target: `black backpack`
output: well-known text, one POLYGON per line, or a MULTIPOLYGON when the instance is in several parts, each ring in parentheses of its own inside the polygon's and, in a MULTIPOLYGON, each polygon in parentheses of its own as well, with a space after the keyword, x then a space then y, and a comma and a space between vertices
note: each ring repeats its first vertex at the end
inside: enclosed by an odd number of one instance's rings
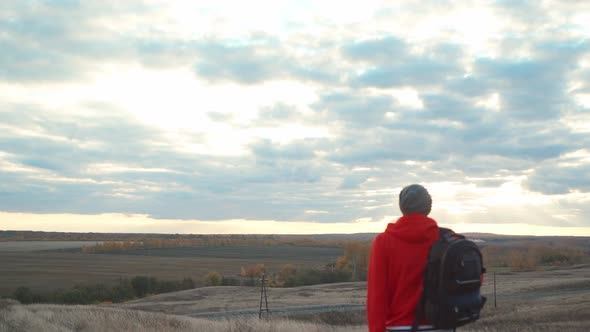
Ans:
POLYGON ((445 228, 439 228, 439 239, 432 245, 424 273, 424 282, 422 294, 418 303, 414 322, 411 331, 416 332, 420 322, 423 318, 437 329, 452 329, 476 321, 480 316, 480 312, 486 302, 486 298, 480 294, 481 276, 485 272, 481 253, 477 245, 463 236, 445 228))

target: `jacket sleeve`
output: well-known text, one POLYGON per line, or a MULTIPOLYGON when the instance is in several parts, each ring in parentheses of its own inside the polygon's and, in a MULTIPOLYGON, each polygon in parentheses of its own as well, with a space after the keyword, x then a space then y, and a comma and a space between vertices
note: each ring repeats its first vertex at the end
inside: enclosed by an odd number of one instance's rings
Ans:
POLYGON ((386 285, 388 278, 388 271, 386 255, 382 243, 382 236, 377 236, 373 242, 369 262, 367 292, 367 319, 370 332, 381 332, 385 331, 385 327, 387 316, 389 311, 386 285))

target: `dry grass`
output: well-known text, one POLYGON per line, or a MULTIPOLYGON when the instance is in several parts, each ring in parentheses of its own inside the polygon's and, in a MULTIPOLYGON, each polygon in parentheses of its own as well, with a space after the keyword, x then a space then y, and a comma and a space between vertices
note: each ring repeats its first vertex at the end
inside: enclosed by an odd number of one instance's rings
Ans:
MULTIPOLYGON (((190 331, 213 332, 359 332, 368 330, 366 325, 348 326, 338 326, 292 320, 281 320, 261 321, 257 319, 240 319, 224 321, 214 321, 171 315, 99 306, 22 305, 10 300, 0 300, 0 331, 22 332, 27 331, 79 331, 83 332, 98 331, 173 331, 177 332, 190 331)), ((590 326, 590 294, 554 297, 522 302, 514 302, 496 309, 488 306, 481 321, 457 330, 461 332, 544 332, 554 331, 586 332, 590 326)))
MULTIPOLYGON (((226 310, 251 309, 258 305, 260 298, 260 289, 256 287, 222 286, 220 287, 207 287, 157 295, 142 299, 127 302, 119 305, 124 308, 183 315, 193 313, 226 310)), ((326 304, 365 304, 366 283, 358 282, 329 284, 288 288, 268 288, 268 300, 271 308, 326 304)))
MULTIPOLYGON (((499 296, 498 308, 494 310, 492 294, 493 278, 489 274, 483 291, 489 300, 484 311, 482 319, 476 323, 457 330, 463 332, 538 331, 569 331, 580 332, 590 330, 590 265, 581 265, 573 267, 561 268, 546 271, 540 271, 497 274, 497 288, 499 296), (548 295, 546 294, 563 291, 580 290, 580 294, 548 295), (523 300, 507 299, 506 296, 520 296, 539 295, 540 297, 527 298, 523 300)), ((236 287, 211 287, 159 295, 122 304, 121 307, 152 311, 185 314, 202 311, 245 309, 255 307, 259 300, 259 292, 258 288, 236 287)), ((337 284, 310 286, 286 289, 269 289, 269 303, 274 307, 323 304, 348 303, 364 304, 366 291, 366 283, 341 283, 337 284)), ((333 323, 333 319, 325 319, 320 314, 294 318, 333 323)), ((350 316, 352 324, 364 324, 364 316, 355 314, 350 316)), ((366 326, 356 326, 357 331, 366 331, 366 326)))
POLYGON ((590 326, 590 293, 587 292, 574 295, 560 296, 555 296, 524 301, 505 303, 495 309, 489 304, 484 311, 482 319, 474 324, 458 330, 462 332, 523 332, 521 331, 534 332, 564 331, 573 332, 585 332, 589 330, 590 326))
MULTIPOLYGON (((203 311, 252 308, 257 306, 260 294, 258 288, 246 287, 210 287, 159 295, 119 305, 99 306, 18 305, 13 301, 0 300, 0 331, 200 331, 243 332, 256 331, 269 332, 273 331, 284 332, 296 331, 307 332, 358 332, 367 330, 362 314, 357 314, 349 324, 360 324, 353 326, 337 326, 333 319, 340 320, 337 314, 332 317, 312 316, 298 318, 311 321, 287 320, 260 321, 256 319, 242 319, 226 321, 213 321, 173 315, 163 313, 184 314, 203 311), (327 320, 333 325, 326 325, 327 320)), ((525 272, 498 275, 498 295, 542 295, 547 292, 576 289, 580 293, 569 293, 558 296, 548 296, 521 300, 507 299, 498 301, 499 308, 494 309, 491 294, 491 275, 484 291, 490 297, 481 320, 474 324, 458 329, 459 332, 509 332, 513 331, 536 332, 560 331, 577 332, 587 332, 590 326, 590 286, 587 281, 590 277, 590 265, 545 271, 525 272)), ((365 283, 344 283, 338 284, 311 286, 287 289, 269 289, 269 301, 272 307, 338 303, 363 303, 366 290, 365 283)))
POLYGON ((215 332, 332 332, 356 332, 365 331, 367 327, 333 327, 327 325, 296 321, 281 320, 263 321, 256 319, 243 319, 227 321, 214 321, 162 314, 95 306, 22 305, 11 301, 0 300, 0 331, 12 331, 16 332, 35 331, 57 332, 76 331, 82 332, 101 331, 170 331, 181 332, 186 331, 215 332))
MULTIPOLYGON (((590 264, 584 264, 567 267, 553 268, 549 270, 544 270, 525 272, 510 272, 496 273, 497 288, 497 292, 500 296, 504 295, 527 294, 533 292, 545 292, 558 291, 572 289, 590 289, 590 264)), ((482 290, 484 294, 489 295, 493 294, 493 273, 488 273, 485 277, 485 281, 482 290)))
MULTIPOLYGON (((256 307, 260 298, 259 289, 254 287, 236 287, 207 287, 158 295, 121 304, 124 308, 176 314, 187 314, 201 312, 224 310, 250 309, 256 307)), ((576 289, 590 289, 590 265, 582 265, 572 267, 543 271, 497 274, 497 291, 502 305, 503 296, 524 295, 533 293, 555 292, 576 289)), ((292 306, 327 304, 365 304, 366 282, 352 282, 289 288, 272 288, 268 290, 270 308, 292 306)), ((493 304, 492 300, 493 290, 493 274, 488 274, 482 291, 489 299, 488 307, 493 304)))

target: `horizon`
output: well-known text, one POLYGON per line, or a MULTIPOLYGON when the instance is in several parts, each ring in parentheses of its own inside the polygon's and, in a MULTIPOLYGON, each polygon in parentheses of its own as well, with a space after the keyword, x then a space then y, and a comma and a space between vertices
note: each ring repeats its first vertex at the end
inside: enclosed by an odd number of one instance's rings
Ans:
MULTIPOLYGON (((215 236, 234 235, 257 236, 263 236, 267 235, 276 236, 311 236, 318 235, 335 236, 358 235, 363 235, 367 234, 372 235, 380 234, 372 232, 360 233, 285 233, 281 234, 269 233, 209 233, 205 234, 199 233, 128 233, 125 232, 121 233, 97 232, 68 232, 25 230, 15 230, 7 229, 5 230, 0 230, 0 232, 24 232, 47 233, 70 234, 113 234, 136 235, 194 235, 215 236)), ((460 234, 469 235, 475 235, 509 237, 565 237, 563 238, 572 237, 577 238, 575 237, 585 238, 590 236, 582 235, 542 235, 520 234, 515 235, 511 234, 482 233, 476 232, 467 232, 460 234)), ((42 241, 54 241, 52 240, 39 240, 42 241)), ((20 241, 30 241, 28 240, 17 240, 20 241)), ((55 240, 58 241, 66 241, 64 240, 55 240)))
MULTIPOLYGON (((292 233, 290 225, 294 222, 258 221, 250 221, 258 224, 259 229, 275 229, 277 232, 268 232, 260 231, 250 232, 242 230, 253 226, 246 220, 239 220, 204 223, 210 226, 212 230, 204 232, 196 232, 180 227, 181 231, 165 232, 169 227, 159 227, 150 229, 146 227, 146 216, 142 216, 143 221, 135 222, 136 229, 127 224, 119 231, 112 231, 117 228, 107 224, 107 229, 97 228, 89 230, 87 226, 72 226, 73 223, 61 223, 60 227, 37 229, 18 228, 14 229, 0 229, 0 231, 23 231, 55 233, 71 233, 82 234, 86 233, 109 234, 169 234, 192 235, 320 235, 340 234, 344 235, 363 234, 377 234, 384 231, 388 223, 356 223, 362 228, 346 232, 333 232, 334 227, 323 228, 321 223, 304 223, 306 229, 313 228, 319 231, 308 233, 292 233), (236 225, 241 225, 242 232, 232 232, 236 225), (374 227, 372 232, 363 229, 368 224, 374 227), (375 227, 383 225, 382 230, 375 227)), ((568 229, 564 231, 558 227, 535 227, 531 228, 529 224, 508 224, 508 233, 493 232, 497 225, 491 224, 445 224, 439 223, 439 226, 451 228, 458 233, 467 234, 477 233, 504 236, 536 236, 541 237, 545 236, 568 237, 590 237, 590 233, 585 233, 586 229, 577 227, 578 234, 571 235, 568 229)), ((184 225, 192 226, 191 228, 203 226, 200 221, 184 221, 184 225)), ((122 218, 126 219, 134 217, 126 215, 110 218, 116 222, 122 218)), ((347 223, 339 223, 335 227, 347 227, 347 223)), ((80 215, 71 215, 79 222, 80 215)), ((302 222, 298 222, 296 226, 301 226, 302 222)), ((85 216, 91 218, 97 216, 85 216)), ((56 216, 60 218, 64 216, 56 216)))
POLYGON ((423 184, 433 197, 432 217, 441 225, 463 233, 478 231, 495 234, 545 236, 590 236, 590 27, 590 5, 580 2, 547 1, 540 3, 494 1, 477 4, 433 1, 366 1, 362 3, 274 1, 196 3, 189 0, 150 0, 26 1, 10 0, 0 3, 0 121, 0 229, 120 233, 283 234, 378 233, 399 216, 397 196, 402 187, 414 183, 423 184))

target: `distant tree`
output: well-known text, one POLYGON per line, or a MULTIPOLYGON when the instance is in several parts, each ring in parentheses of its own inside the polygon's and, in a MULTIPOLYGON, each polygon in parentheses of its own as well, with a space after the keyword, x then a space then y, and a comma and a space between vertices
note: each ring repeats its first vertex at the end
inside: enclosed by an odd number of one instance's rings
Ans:
POLYGON ((277 278, 278 278, 277 282, 277 286, 284 286, 287 284, 293 284, 292 280, 295 276, 297 272, 297 268, 292 264, 285 264, 281 269, 278 274, 277 278))
POLYGON ((222 278, 221 285, 224 286, 238 286, 240 285, 240 281, 237 278, 233 277, 227 277, 223 276, 222 278))
POLYGON ((241 270, 240 275, 244 277, 249 277, 250 279, 250 284, 253 285, 255 284, 254 279, 255 281, 255 278, 259 277, 264 273, 266 272, 266 268, 264 264, 255 264, 257 265, 243 266, 242 265, 241 270))
POLYGON ((28 304, 33 303, 34 297, 33 293, 32 292, 29 288, 25 287, 18 287, 15 291, 13 295, 16 300, 23 304, 28 304))
POLYGON ((112 288, 112 296, 111 301, 117 303, 122 302, 135 297, 135 292, 134 288, 129 279, 124 278, 120 278, 118 284, 112 288))
POLYGON ((514 250, 509 253, 510 267, 512 271, 519 271, 536 270, 536 259, 534 251, 530 250, 524 251, 520 251, 514 250))
POLYGON ((162 280, 157 282, 157 287, 154 292, 157 293, 163 293, 172 292, 183 289, 182 286, 182 282, 176 281, 166 280, 162 280))
POLYGON ((82 288, 75 288, 65 291, 61 291, 54 295, 54 301, 58 303, 69 304, 89 304, 97 301, 94 299, 90 298, 89 294, 82 288))
POLYGON ((219 272, 215 271, 209 271, 205 277, 205 284, 208 286, 220 286, 222 282, 223 277, 222 276, 219 272))
POLYGON ((346 282, 351 280, 351 276, 348 271, 340 270, 333 271, 325 269, 299 269, 294 276, 291 277, 285 282, 284 287, 292 287, 310 285, 322 284, 340 282, 346 282))
POLYGON ((365 280, 368 268, 369 257, 371 246, 371 242, 349 242, 344 245, 344 255, 338 258, 335 263, 336 269, 350 271, 352 280, 365 280))
POLYGON ((195 288, 195 284, 192 278, 188 277, 187 277, 183 279, 181 283, 181 288, 184 289, 191 289, 195 288))
POLYGON ((131 280, 131 284, 133 288, 135 293, 137 297, 142 297, 151 292, 157 288, 157 280, 154 278, 150 278, 146 276, 136 276, 131 280))

